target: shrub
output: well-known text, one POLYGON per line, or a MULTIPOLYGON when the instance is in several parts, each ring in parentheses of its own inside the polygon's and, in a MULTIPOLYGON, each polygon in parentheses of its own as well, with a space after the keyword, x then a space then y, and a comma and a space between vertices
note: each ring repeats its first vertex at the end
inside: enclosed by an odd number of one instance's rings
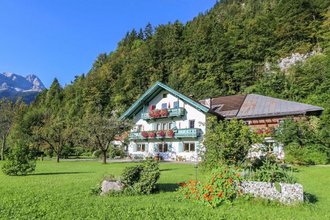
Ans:
POLYGON ((248 180, 266 182, 273 182, 271 183, 278 182, 291 183, 295 183, 296 181, 292 174, 293 170, 283 166, 279 165, 276 161, 274 157, 265 157, 259 159, 254 163, 252 163, 252 165, 249 170, 245 170, 244 178, 248 180))
POLYGON ((125 192, 127 191, 131 192, 128 194, 134 194, 130 191, 134 191, 137 194, 149 194, 153 192, 156 188, 156 184, 160 176, 159 165, 157 161, 149 160, 148 160, 143 163, 143 165, 139 165, 132 167, 128 167, 124 169, 121 180, 126 186, 125 192))
POLYGON ((157 161, 151 160, 146 160, 148 161, 144 162, 143 167, 139 181, 134 187, 137 192, 143 194, 149 194, 155 190, 156 188, 156 184, 160 176, 159 164, 157 161))
POLYGON ((8 160, 5 163, 2 168, 3 172, 7 175, 13 176, 26 175, 30 173, 34 172, 36 164, 35 159, 27 145, 23 143, 16 143, 16 146, 12 149, 8 156, 8 160))
POLYGON ((141 174, 142 169, 143 171, 143 167, 141 165, 137 165, 137 166, 130 167, 126 167, 123 171, 121 178, 122 183, 123 183, 127 186, 132 186, 139 181, 141 174))
POLYGON ((326 152, 322 152, 318 147, 317 145, 313 145, 302 147, 295 143, 292 143, 285 147, 285 162, 294 164, 303 165, 325 164, 328 162, 328 157, 326 152))
POLYGON ((230 166, 222 166, 218 168, 211 171, 211 175, 204 184, 195 180, 191 180, 186 183, 181 183, 179 191, 183 197, 183 198, 191 200, 201 204, 207 205, 212 207, 216 207, 224 203, 230 203, 241 194, 239 189, 240 179, 240 175, 237 169, 230 166))
POLYGON ((254 133, 243 121, 232 119, 234 120, 227 121, 227 120, 218 122, 215 118, 208 118, 207 129, 204 144, 206 148, 203 165, 205 168, 210 170, 220 164, 236 165, 241 163, 245 158, 252 143, 256 143, 260 137, 254 133))

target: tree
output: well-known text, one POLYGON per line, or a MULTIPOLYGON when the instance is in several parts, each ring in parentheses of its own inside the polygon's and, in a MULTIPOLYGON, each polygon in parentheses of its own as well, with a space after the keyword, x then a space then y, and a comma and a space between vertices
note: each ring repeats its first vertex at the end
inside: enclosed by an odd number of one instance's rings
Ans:
POLYGON ((33 126, 33 134, 36 140, 46 143, 50 148, 52 150, 56 153, 56 162, 60 161, 61 154, 64 146, 68 144, 74 136, 76 131, 74 123, 64 116, 64 112, 60 112, 56 115, 46 112, 43 116, 42 126, 33 126))
POLYGON ((114 112, 111 117, 107 117, 100 114, 95 113, 84 116, 83 123, 82 129, 83 128, 80 134, 82 139, 87 138, 87 144, 92 145, 96 147, 102 151, 103 159, 103 163, 106 164, 107 153, 111 146, 111 142, 115 140, 115 138, 121 135, 130 128, 130 122, 123 120, 119 120, 114 112))
POLYGON ((242 163, 246 157, 249 149, 252 144, 257 142, 258 140, 255 134, 243 121, 234 119, 230 120, 226 120, 218 122, 214 117, 208 118, 207 127, 204 144, 206 148, 206 151, 204 155, 204 166, 207 168, 212 168, 216 167, 220 164, 227 164, 231 165, 233 164, 237 165, 242 163))
POLYGON ((15 146, 11 149, 7 160, 2 168, 3 172, 8 175, 14 176, 21 175, 26 175, 29 173, 33 172, 35 169, 36 164, 35 163, 35 159, 26 143, 19 141, 15 142, 15 146))
POLYGON ((0 103, 0 126, 1 146, 1 160, 4 160, 5 156, 4 155, 7 148, 7 138, 13 125, 15 118, 17 112, 19 107, 22 103, 18 100, 15 104, 11 101, 7 100, 1 100, 0 103))

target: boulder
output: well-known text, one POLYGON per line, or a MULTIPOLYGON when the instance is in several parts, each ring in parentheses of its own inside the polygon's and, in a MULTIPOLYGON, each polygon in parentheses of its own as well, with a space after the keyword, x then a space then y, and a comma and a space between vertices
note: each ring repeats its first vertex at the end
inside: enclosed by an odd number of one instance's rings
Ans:
POLYGON ((101 185, 101 195, 105 195, 106 194, 110 191, 122 191, 124 187, 124 184, 122 182, 114 180, 104 180, 101 185))

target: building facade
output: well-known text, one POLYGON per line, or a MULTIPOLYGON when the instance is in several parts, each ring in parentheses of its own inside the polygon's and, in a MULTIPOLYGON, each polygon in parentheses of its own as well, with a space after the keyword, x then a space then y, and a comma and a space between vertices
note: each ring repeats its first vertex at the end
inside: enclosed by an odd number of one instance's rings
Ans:
POLYGON ((213 98, 197 101, 182 94, 162 83, 157 82, 142 95, 121 117, 121 119, 129 118, 133 121, 134 126, 129 135, 130 144, 129 142, 128 152, 131 157, 136 158, 141 158, 158 156, 164 160, 195 161, 200 160, 199 156, 199 152, 205 150, 203 143, 203 138, 206 131, 206 118, 210 115, 216 116, 220 120, 236 118, 244 120, 253 128, 265 129, 278 126, 280 121, 288 117, 304 117, 310 115, 320 115, 323 109, 320 107, 253 94, 248 95, 228 96, 213 98))

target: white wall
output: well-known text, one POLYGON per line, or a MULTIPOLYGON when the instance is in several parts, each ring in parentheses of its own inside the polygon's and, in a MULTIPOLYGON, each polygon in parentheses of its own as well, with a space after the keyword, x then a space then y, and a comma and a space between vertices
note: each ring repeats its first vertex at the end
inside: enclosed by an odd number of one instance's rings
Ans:
MULTIPOLYGON (((182 129, 189 128, 189 120, 195 120, 195 128, 200 128, 204 135, 205 131, 206 119, 206 114, 198 110, 189 104, 171 94, 166 91, 162 91, 154 98, 150 101, 148 106, 143 109, 137 114, 133 118, 133 122, 137 125, 142 125, 142 130, 149 131, 153 130, 152 123, 170 122, 175 123, 175 125, 178 129, 182 129), (142 112, 148 112, 149 105, 155 105, 157 109, 161 109, 163 103, 167 103, 167 107, 169 108, 168 104, 170 104, 170 108, 174 108, 174 102, 179 100, 179 107, 183 107, 186 111, 185 115, 181 118, 167 119, 169 118, 163 119, 159 119, 155 121, 149 121, 149 123, 141 118, 142 112), (163 93, 167 93, 167 98, 163 98, 163 93)), ((153 141, 148 142, 136 142, 139 143, 143 143, 148 144, 148 152, 144 152, 143 154, 147 155, 149 153, 154 153, 154 143, 157 143, 157 140, 153 141)), ((178 141, 176 140, 171 142, 173 151, 178 152, 179 144, 180 141, 194 142, 198 140, 182 140, 178 141)), ((133 146, 137 143, 131 142, 129 149, 129 153, 142 153, 133 151, 134 147, 133 146)), ((189 152, 187 157, 194 154, 194 152, 189 152)))

